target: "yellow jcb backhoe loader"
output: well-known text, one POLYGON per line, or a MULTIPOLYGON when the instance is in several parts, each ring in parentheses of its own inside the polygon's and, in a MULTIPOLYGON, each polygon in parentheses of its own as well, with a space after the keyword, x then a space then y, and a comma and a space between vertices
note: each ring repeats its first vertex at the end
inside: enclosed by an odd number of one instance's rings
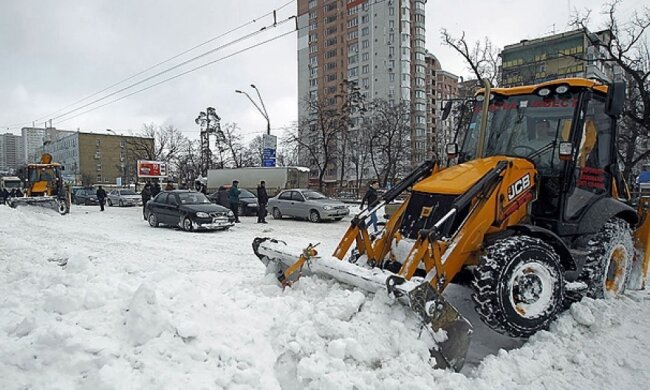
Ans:
POLYGON ((32 205, 50 208, 56 210, 62 215, 69 213, 70 209, 70 192, 62 177, 62 172, 64 168, 61 164, 52 162, 52 156, 45 152, 41 157, 40 163, 27 165, 27 182, 24 197, 16 198, 11 198, 8 203, 12 207, 16 207, 26 205, 32 206, 32 205))
POLYGON ((256 238, 253 243, 254 252, 270 272, 275 272, 284 286, 289 285, 301 274, 322 274, 372 292, 386 288, 390 295, 409 305, 421 319, 435 342, 430 349, 438 366, 458 370, 463 366, 473 327, 441 296, 447 285, 461 275, 471 275, 475 309, 482 321, 496 331, 516 337, 527 337, 548 326, 560 312, 582 297, 609 298, 623 293, 626 288, 643 288, 648 270, 650 226, 647 216, 650 202, 643 197, 636 210, 629 205, 628 192, 619 172, 616 153, 617 123, 626 96, 623 82, 606 85, 596 81, 574 78, 557 80, 529 86, 491 89, 488 84, 474 96, 472 120, 464 133, 462 146, 447 144, 447 154, 458 159, 458 165, 444 168, 433 162, 426 162, 384 195, 379 203, 355 216, 332 257, 319 256, 311 244, 301 252, 293 252, 284 242, 269 238, 256 238), (409 188, 411 195, 388 220, 381 234, 373 239, 366 228, 371 214, 409 188))

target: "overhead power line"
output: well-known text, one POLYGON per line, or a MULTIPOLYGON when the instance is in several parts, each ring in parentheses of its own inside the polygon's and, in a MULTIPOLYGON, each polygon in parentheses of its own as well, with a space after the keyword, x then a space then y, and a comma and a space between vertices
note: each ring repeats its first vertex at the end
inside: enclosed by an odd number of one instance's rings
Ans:
MULTIPOLYGON (((56 119, 51 116, 59 113, 64 110, 87 100, 135 78, 148 72, 153 69, 170 62, 186 54, 243 28, 258 22, 263 18, 272 15, 288 6, 297 0, 291 0, 277 8, 249 21, 205 41, 169 58, 147 68, 135 74, 110 85, 101 90, 76 101, 61 108, 51 113, 31 121, 17 123, 0 126, 0 128, 14 128, 17 126, 21 126, 48 119, 56 119)), ((55 118, 60 118, 66 114, 63 114, 55 118)), ((77 111, 72 109, 72 112, 77 111)), ((262 28, 260 31, 266 29, 262 28)), ((79 109, 86 107, 80 107, 79 109)), ((133 84, 138 85, 139 83, 133 84)))
POLYGON ((266 40, 242 49, 217 59, 206 63, 158 82, 125 95, 95 107, 89 109, 65 119, 58 121, 58 123, 62 123, 95 110, 116 102, 136 94, 147 90, 172 80, 190 73, 221 61, 239 54, 254 48, 271 42, 293 33, 295 33, 295 29, 266 40))

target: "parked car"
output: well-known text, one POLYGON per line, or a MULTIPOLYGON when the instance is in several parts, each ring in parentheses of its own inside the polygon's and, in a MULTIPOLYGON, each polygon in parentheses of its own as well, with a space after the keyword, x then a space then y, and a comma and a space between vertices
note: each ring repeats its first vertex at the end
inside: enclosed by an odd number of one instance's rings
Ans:
MULTIPOLYGON (((239 215, 257 215, 257 211, 259 207, 256 195, 245 189, 240 188, 241 193, 240 194, 239 215)), ((229 208, 228 193, 232 185, 225 185, 220 187, 217 191, 207 196, 210 201, 223 206, 229 208)))
POLYGON ((108 206, 112 206, 117 205, 120 207, 129 206, 135 206, 142 205, 141 195, 132 190, 126 189, 114 189, 107 194, 107 202, 108 206))
POLYGON ((305 218, 312 222, 318 222, 322 220, 333 220, 340 221, 350 213, 349 207, 340 201, 328 198, 320 192, 306 189, 291 189, 282 191, 275 197, 269 199, 267 208, 276 220, 286 216, 305 218))
POLYGON ((98 205, 99 203, 97 198, 95 189, 78 189, 73 196, 73 203, 78 205, 82 204, 87 205, 98 205))
POLYGON ((150 226, 156 227, 162 224, 180 227, 187 231, 200 230, 204 229, 213 230, 225 230, 234 225, 234 214, 225 207, 211 203, 203 193, 186 190, 174 190, 161 192, 154 198, 147 203, 145 213, 150 226))

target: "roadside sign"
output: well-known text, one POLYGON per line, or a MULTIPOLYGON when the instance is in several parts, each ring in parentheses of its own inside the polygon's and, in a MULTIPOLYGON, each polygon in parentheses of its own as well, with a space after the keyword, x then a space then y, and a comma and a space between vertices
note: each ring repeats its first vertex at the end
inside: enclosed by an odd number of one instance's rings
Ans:
POLYGON ((167 176, 166 171, 166 163, 159 161, 153 161, 137 160, 137 176, 141 178, 159 178, 167 176))
POLYGON ((262 139, 263 143, 263 152, 262 167, 275 167, 276 165, 277 136, 266 134, 264 134, 262 139))

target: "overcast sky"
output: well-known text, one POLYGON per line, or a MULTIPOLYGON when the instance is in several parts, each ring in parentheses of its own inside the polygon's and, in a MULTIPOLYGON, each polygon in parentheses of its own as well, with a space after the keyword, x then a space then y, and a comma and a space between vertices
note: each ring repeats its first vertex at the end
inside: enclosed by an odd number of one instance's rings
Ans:
MULTIPOLYGON (((296 34, 292 33, 238 54, 236 52, 291 31, 295 26, 293 22, 286 23, 230 45, 206 56, 78 111, 67 112, 188 59, 243 37, 273 23, 271 16, 262 16, 285 5, 278 13, 278 22, 295 14, 297 1, 281 0, 56 0, 1 0, 0 8, 0 132, 20 133, 20 128, 36 120, 39 127, 51 117, 56 128, 103 132, 108 128, 124 134, 137 133, 144 122, 175 126, 192 138, 198 138, 198 129, 193 120, 208 106, 214 106, 224 123, 237 123, 246 139, 265 131, 266 122, 244 95, 234 93, 236 89, 247 91, 256 100, 256 94, 249 84, 254 83, 260 90, 271 119, 272 132, 276 134, 297 120, 297 73, 296 34), (129 81, 61 111, 65 107, 184 51, 247 23, 244 27, 129 81), (80 116, 72 116, 211 61, 216 63, 80 116)), ((487 36, 499 47, 524 39, 566 30, 569 17, 574 9, 594 8, 594 29, 601 26, 600 10, 602 2, 598 0, 548 0, 532 1, 510 0, 475 0, 458 2, 428 0, 427 5, 427 48, 439 58, 444 69, 459 75, 469 74, 464 63, 454 52, 440 44, 440 30, 444 27, 457 36, 464 30, 471 41, 487 36)), ((625 0, 621 7, 622 16, 643 5, 643 0, 625 0)))

